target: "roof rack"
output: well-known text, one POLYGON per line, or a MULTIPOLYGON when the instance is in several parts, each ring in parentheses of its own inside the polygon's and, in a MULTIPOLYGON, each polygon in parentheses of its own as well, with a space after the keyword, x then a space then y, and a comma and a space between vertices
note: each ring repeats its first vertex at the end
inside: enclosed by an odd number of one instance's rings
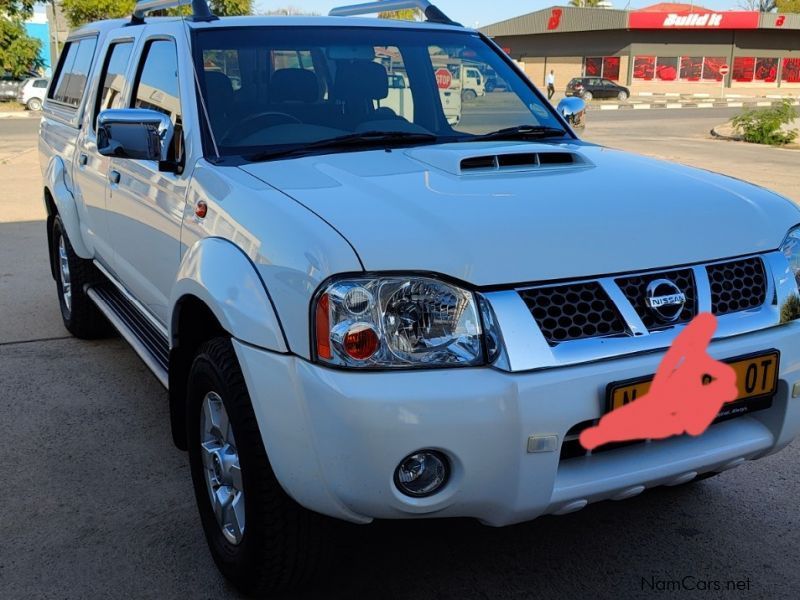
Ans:
POLYGON ((160 10, 164 10, 181 6, 192 5, 192 15, 190 18, 192 21, 201 22, 213 21, 219 19, 210 10, 206 0, 139 0, 136 4, 131 19, 131 24, 143 24, 145 15, 150 12, 160 10))
POLYGON ((427 0, 382 0, 373 2, 338 7, 333 9, 329 12, 329 16, 351 16, 414 8, 419 9, 424 15, 428 22, 452 25, 459 25, 448 17, 437 7, 432 4, 427 0))

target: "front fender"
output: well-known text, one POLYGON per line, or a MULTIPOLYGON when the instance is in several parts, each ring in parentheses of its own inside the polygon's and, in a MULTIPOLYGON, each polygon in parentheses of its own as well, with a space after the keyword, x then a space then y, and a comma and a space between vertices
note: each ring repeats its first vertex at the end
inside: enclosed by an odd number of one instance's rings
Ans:
POLYGON ((176 308, 183 297, 194 296, 205 303, 215 316, 222 327, 234 337, 254 346, 286 354, 289 349, 275 310, 266 288, 256 268, 240 248, 231 242, 221 238, 207 237, 197 241, 184 255, 171 296, 171 338, 174 345, 177 337, 178 315, 176 308))
POLYGON ((43 175, 44 182, 52 197, 75 254, 82 258, 87 259, 93 258, 93 254, 85 243, 81 231, 80 221, 74 197, 66 185, 65 172, 66 168, 61 158, 56 156, 51 159, 43 175))

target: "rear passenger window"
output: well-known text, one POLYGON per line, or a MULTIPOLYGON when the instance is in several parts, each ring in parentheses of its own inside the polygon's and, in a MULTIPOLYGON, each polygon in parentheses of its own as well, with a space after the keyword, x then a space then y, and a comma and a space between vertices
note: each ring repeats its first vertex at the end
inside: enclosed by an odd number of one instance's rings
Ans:
POLYGON ((100 111, 108 109, 121 107, 122 100, 121 96, 125 82, 125 75, 133 44, 129 41, 110 45, 103 71, 101 75, 101 86, 98 92, 98 96, 92 120, 92 128, 100 111))
POLYGON ((96 38, 92 37, 68 43, 65 47, 56 74, 56 83, 51 87, 50 98, 55 101, 77 108, 81 102, 86 86, 96 45, 96 38))

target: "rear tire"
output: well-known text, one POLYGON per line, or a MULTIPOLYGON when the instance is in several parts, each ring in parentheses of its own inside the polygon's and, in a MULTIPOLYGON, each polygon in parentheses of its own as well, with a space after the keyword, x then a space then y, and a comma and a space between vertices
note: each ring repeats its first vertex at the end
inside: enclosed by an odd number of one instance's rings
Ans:
POLYGON ((216 338, 202 345, 195 356, 188 379, 186 431, 194 490, 203 528, 212 557, 222 574, 245 594, 258 596, 305 587, 321 569, 329 530, 327 519, 300 506, 284 492, 271 469, 241 370, 231 342, 226 338, 216 338), (208 439, 208 422, 229 423, 211 427, 215 431, 226 431, 231 443, 225 446, 208 439), (236 464, 239 473, 226 480, 225 469, 228 464, 236 464), (216 450, 224 459, 216 462, 213 457, 216 450), (224 502, 214 501, 214 489, 224 502), (239 494, 244 508, 237 506, 239 494), (236 509, 236 518, 227 512, 236 509))
POLYGON ((84 291, 85 286, 100 283, 103 278, 91 261, 79 257, 75 254, 59 216, 55 216, 51 235, 52 242, 53 264, 55 265, 57 289, 62 318, 65 327, 75 337, 83 339, 94 339, 110 336, 113 332, 113 328, 105 317, 84 291))
POLYGON ((28 110, 33 111, 42 111, 42 101, 38 98, 32 98, 27 102, 26 106, 28 110))

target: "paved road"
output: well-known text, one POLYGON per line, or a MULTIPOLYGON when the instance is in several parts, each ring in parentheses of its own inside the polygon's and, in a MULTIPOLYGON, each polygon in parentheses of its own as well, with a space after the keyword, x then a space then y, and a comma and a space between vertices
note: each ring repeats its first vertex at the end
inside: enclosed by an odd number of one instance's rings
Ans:
POLYGON ((0 119, 0 161, 3 161, 21 152, 34 148, 35 144, 35 136, 38 130, 39 124, 39 119, 35 118, 16 118, 12 119, 0 119))
MULTIPOLYGON (((68 337, 59 320, 54 285, 48 274, 35 154, 30 152, 0 163, 3 190, 0 211, 0 412, 3 483, 0 487, 0 598, 237 598, 217 573, 207 551, 198 523, 185 455, 171 447, 165 392, 120 339, 84 343, 68 337)), ((632 598, 649 596, 670 581, 738 580, 750 590, 727 594, 695 592, 695 597, 794 598, 800 585, 796 551, 800 545, 800 520, 796 500, 800 495, 800 447, 796 443, 782 453, 691 486, 649 491, 630 501, 594 504, 579 513, 496 530, 469 521, 421 522, 383 522, 368 528, 351 528, 344 536, 349 556, 321 598, 423 599, 632 598)), ((29 135, 23 147, 33 148, 35 123, 0 121, 0 152, 9 153, 18 135, 29 135)), ((607 133, 646 140, 652 134, 647 123, 638 118, 621 122, 607 133)), ((602 117, 590 130, 595 134, 619 117, 602 117)), ((680 120, 665 116, 677 141, 680 120)), ((716 152, 724 157, 730 145, 716 143, 716 152)))

